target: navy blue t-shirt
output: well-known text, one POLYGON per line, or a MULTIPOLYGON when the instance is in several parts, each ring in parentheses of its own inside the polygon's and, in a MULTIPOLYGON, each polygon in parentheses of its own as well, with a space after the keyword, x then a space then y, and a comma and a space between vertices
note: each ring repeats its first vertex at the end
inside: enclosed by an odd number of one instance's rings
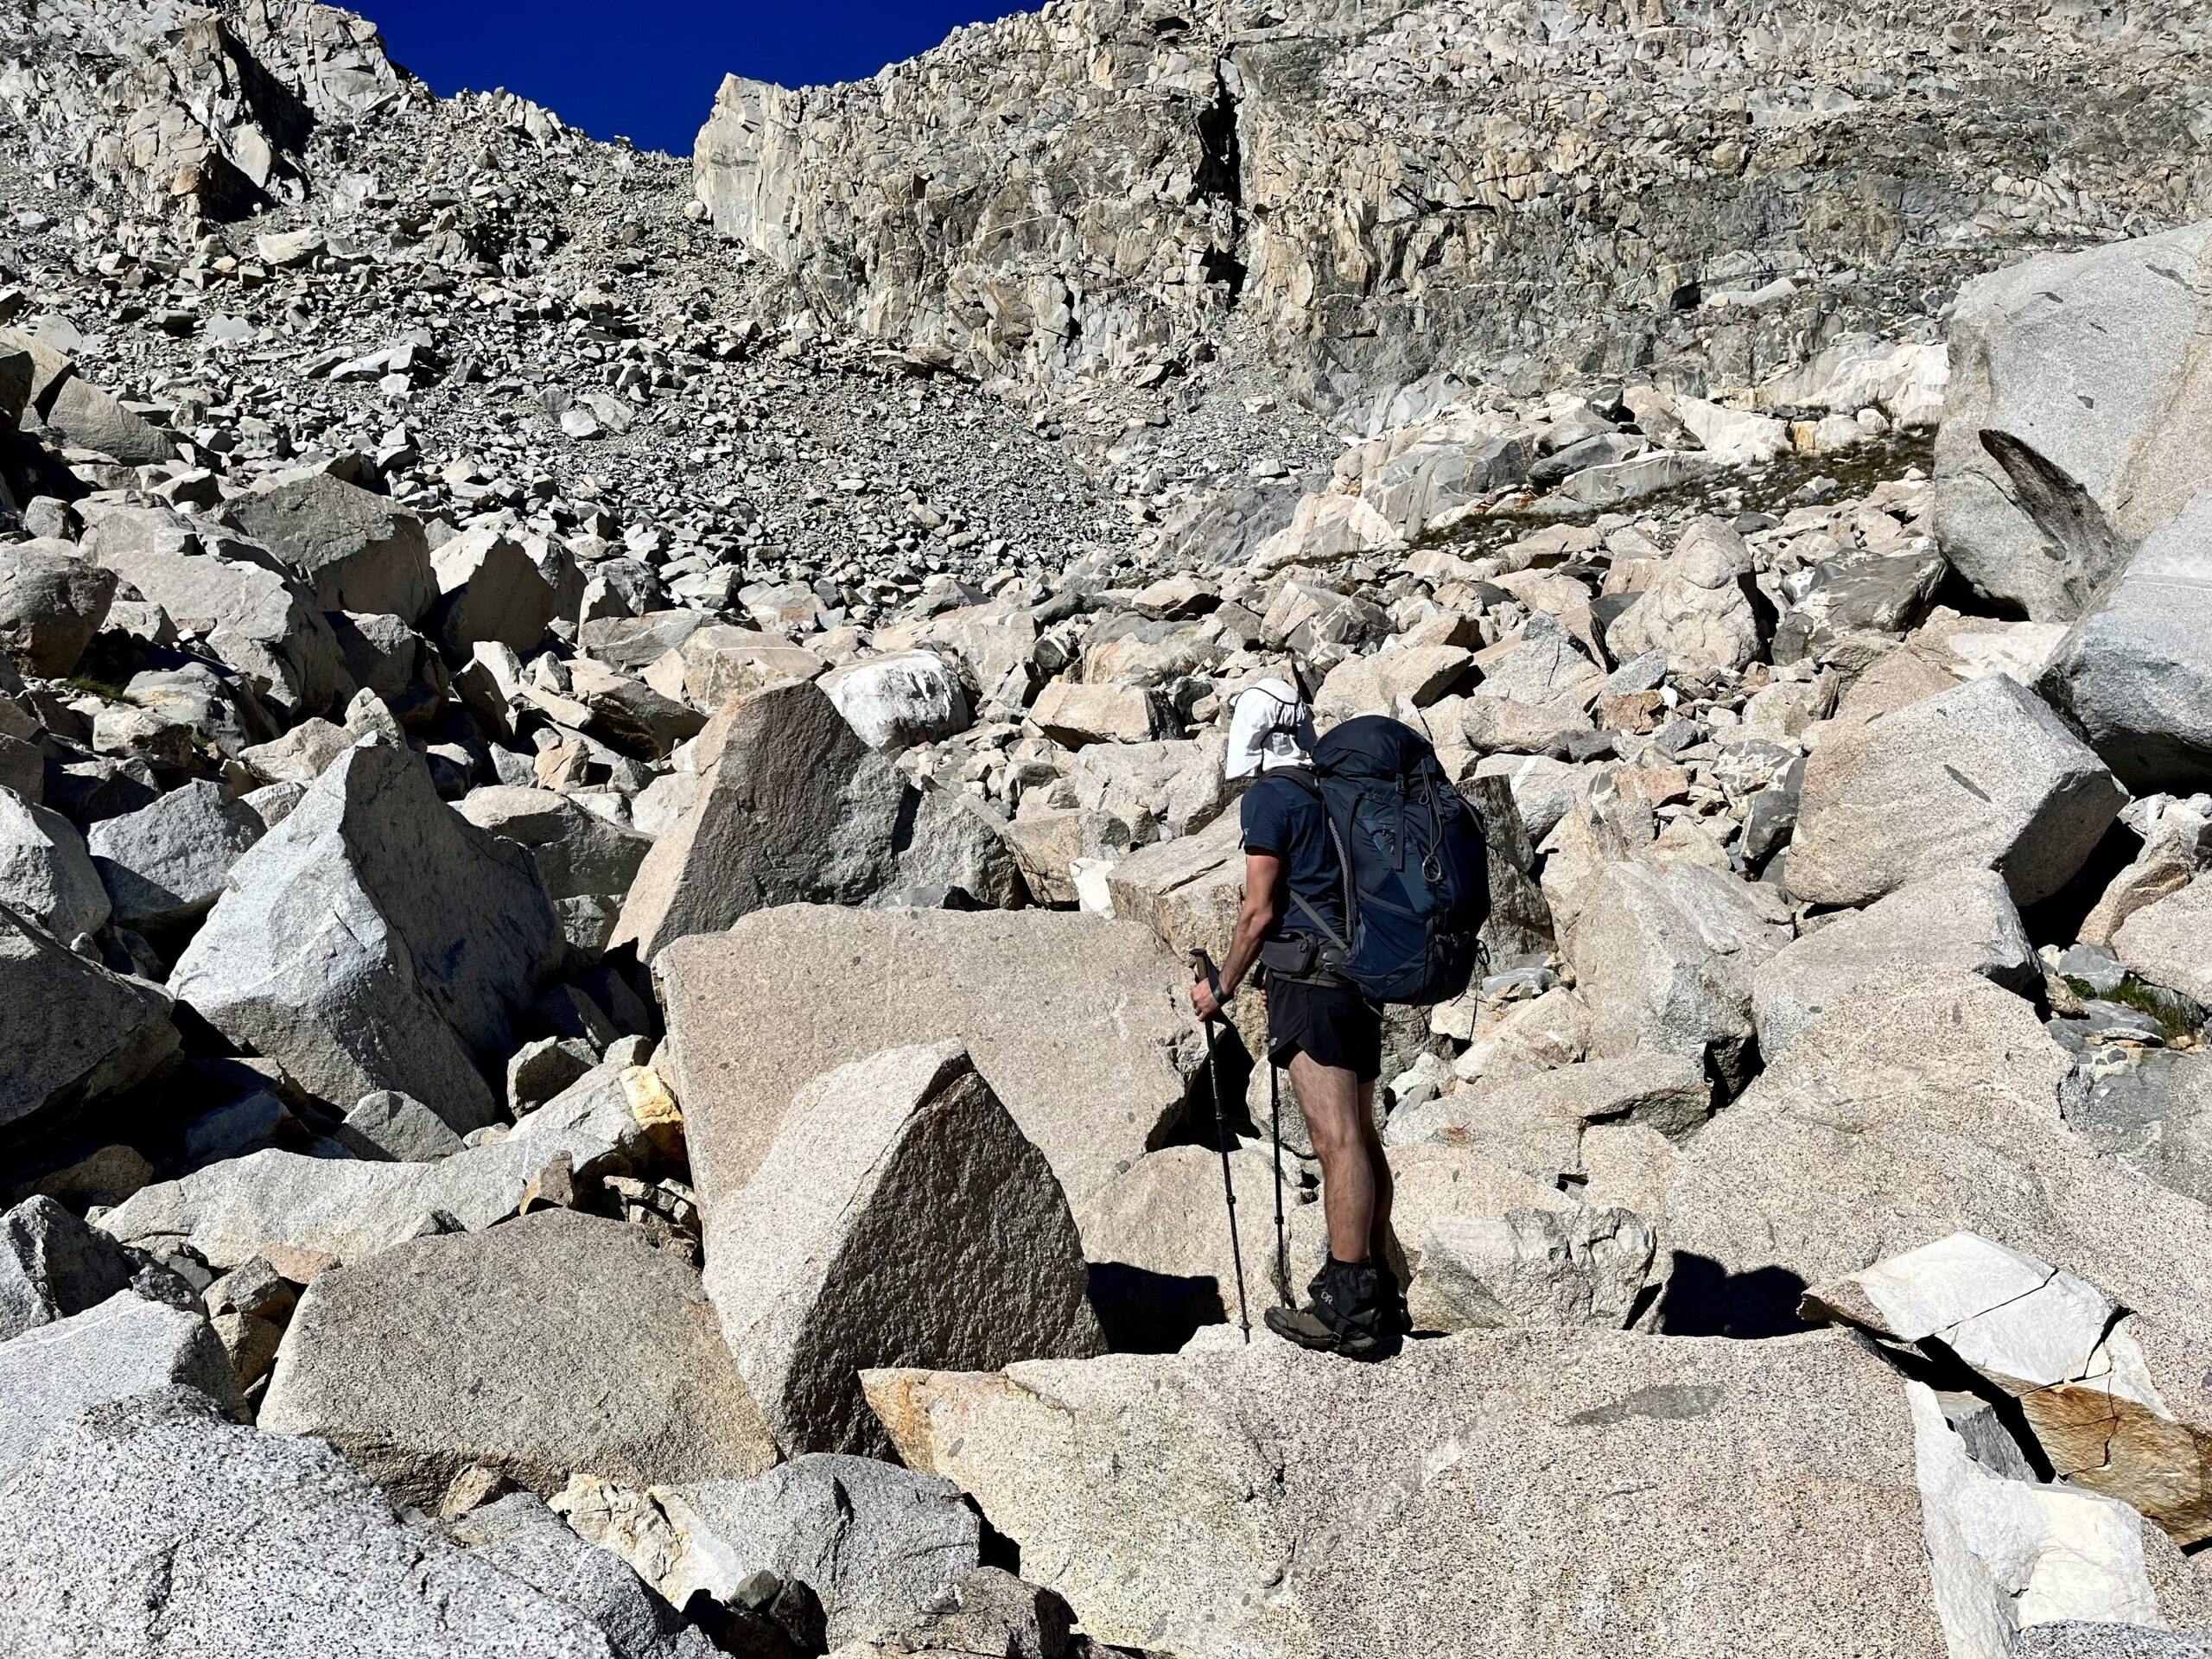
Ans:
MULTIPOLYGON (((1342 887, 1342 872, 1320 799, 1308 783, 1279 772, 1264 773, 1249 787, 1241 804, 1244 849, 1281 858, 1289 887, 1315 909, 1342 939, 1347 931, 1342 887)), ((1274 930, 1276 937, 1293 932, 1318 937, 1317 930, 1303 912, 1286 902, 1274 930)))

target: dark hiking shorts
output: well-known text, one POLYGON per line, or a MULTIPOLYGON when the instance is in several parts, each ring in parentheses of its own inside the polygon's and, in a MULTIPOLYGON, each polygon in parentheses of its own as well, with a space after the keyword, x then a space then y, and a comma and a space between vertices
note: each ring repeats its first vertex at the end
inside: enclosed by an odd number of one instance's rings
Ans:
POLYGON ((1271 1064, 1286 1066, 1294 1056, 1302 1052, 1319 1065, 1351 1071, 1362 1084, 1377 1080, 1381 1067, 1382 1016, 1378 1009, 1350 987, 1271 980, 1267 988, 1271 1064))

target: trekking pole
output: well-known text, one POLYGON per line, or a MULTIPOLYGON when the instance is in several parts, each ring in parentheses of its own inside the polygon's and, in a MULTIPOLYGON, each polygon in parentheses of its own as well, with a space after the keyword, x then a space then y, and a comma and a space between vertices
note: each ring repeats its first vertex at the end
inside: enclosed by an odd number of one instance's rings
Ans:
MULTIPOLYGON (((1212 1019, 1203 1021, 1207 1054, 1207 1067, 1228 1211, 1230 1238, 1237 1291, 1239 1319, 1245 1344, 1250 1344, 1250 1331, 1236 1217, 1228 1130, 1220 1093, 1212 1019)), ((1222 988, 1214 963, 1204 950, 1193 950, 1189 955, 1193 966, 1205 980, 1218 1007, 1223 999, 1222 988)))
POLYGON ((1274 1183, 1276 1247, 1274 1281, 1280 1306, 1294 1308, 1296 1305, 1289 1281, 1283 1192, 1281 1124, 1280 1094, 1280 1070, 1268 1059, 1270 1076, 1270 1095, 1274 1183))

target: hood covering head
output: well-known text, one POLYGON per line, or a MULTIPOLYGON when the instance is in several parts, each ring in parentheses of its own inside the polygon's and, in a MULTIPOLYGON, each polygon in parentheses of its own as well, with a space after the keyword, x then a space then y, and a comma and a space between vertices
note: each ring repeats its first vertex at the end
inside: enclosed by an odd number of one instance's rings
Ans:
POLYGON ((1261 682, 1238 695, 1233 708, 1226 769, 1229 779, 1248 778, 1267 770, 1312 766, 1310 752, 1316 737, 1311 714, 1300 692, 1287 681, 1277 678, 1261 682))

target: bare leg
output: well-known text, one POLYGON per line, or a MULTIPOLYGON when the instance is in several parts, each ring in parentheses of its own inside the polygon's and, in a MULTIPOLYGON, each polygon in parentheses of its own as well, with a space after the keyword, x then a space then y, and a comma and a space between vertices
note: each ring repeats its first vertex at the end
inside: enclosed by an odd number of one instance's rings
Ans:
POLYGON ((1357 1121, 1368 1163, 1374 1196, 1369 1249, 1373 1261, 1396 1267, 1402 1259, 1392 1230, 1394 1181, 1376 1123, 1374 1108, 1375 1082, 1359 1084, 1357 1121))
POLYGON ((1374 1169, 1380 1158, 1370 1159, 1369 1143, 1375 1135, 1371 1126, 1371 1085, 1363 1089, 1350 1070, 1320 1065, 1302 1052, 1293 1057, 1288 1070, 1323 1172, 1323 1199, 1332 1255, 1342 1262, 1366 1261, 1378 1225, 1377 1186, 1374 1169))

